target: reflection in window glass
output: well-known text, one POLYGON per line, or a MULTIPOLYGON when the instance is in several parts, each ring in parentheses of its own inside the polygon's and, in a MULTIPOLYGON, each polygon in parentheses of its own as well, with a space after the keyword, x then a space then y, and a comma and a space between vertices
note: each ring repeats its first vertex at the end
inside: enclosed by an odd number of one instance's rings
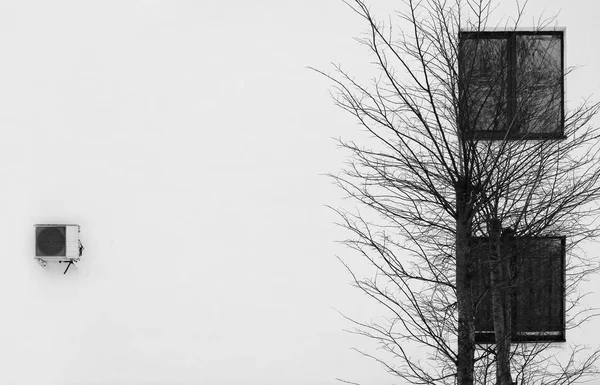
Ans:
POLYGON ((463 47, 464 51, 464 63, 467 97, 467 113, 469 128, 473 130, 506 130, 507 104, 507 44, 506 39, 465 39, 463 47))
POLYGON ((516 35, 517 56, 516 69, 516 120, 521 131, 533 133, 546 132, 554 132, 561 129, 562 121, 562 71, 561 40, 559 36, 545 35, 516 35))

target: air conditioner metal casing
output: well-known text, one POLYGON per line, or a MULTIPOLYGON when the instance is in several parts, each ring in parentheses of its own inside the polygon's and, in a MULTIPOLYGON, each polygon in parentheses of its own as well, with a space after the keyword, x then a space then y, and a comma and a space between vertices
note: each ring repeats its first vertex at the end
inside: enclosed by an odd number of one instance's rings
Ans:
POLYGON ((75 224, 35 224, 35 259, 43 266, 48 262, 76 262, 80 260, 79 240, 80 226, 75 224), (60 243, 64 240, 64 246, 60 243))

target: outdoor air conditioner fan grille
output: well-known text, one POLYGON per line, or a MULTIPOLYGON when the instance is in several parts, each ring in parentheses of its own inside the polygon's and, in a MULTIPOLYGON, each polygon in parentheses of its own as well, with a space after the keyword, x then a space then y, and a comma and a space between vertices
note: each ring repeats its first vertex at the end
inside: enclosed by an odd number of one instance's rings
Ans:
POLYGON ((36 227, 36 256, 66 256, 66 227, 36 227))

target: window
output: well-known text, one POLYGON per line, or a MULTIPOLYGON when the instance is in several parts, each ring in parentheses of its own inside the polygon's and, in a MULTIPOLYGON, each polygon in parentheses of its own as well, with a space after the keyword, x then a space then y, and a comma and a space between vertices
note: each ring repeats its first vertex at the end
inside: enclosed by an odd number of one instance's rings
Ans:
POLYGON ((564 88, 563 31, 552 31, 532 32, 519 31, 515 32, 460 32, 460 57, 459 64, 461 104, 460 121, 461 127, 472 139, 554 139, 563 138, 564 116, 564 88))
MULTIPOLYGON (((512 238, 509 248, 510 279, 504 283, 509 290, 512 327, 511 341, 529 342, 538 341, 565 341, 565 237, 526 237, 522 238, 512 238)), ((475 330, 475 342, 480 343, 494 343, 494 333, 491 290, 491 272, 488 237, 473 238, 472 249, 473 294, 475 300, 479 300, 476 311, 475 330)))

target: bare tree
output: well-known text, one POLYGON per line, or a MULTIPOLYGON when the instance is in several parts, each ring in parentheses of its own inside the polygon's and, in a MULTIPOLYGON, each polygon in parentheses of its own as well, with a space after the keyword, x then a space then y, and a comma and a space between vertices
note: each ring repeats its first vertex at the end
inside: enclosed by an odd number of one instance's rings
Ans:
MULTIPOLYGON (((552 42, 530 37, 512 39, 516 55, 511 63, 503 61, 503 43, 460 39, 461 30, 480 32, 488 29, 491 1, 406 1, 398 17, 411 28, 398 30, 376 20, 363 0, 345 3, 368 25, 368 33, 360 40, 371 52, 378 75, 370 84, 361 83, 337 64, 334 75, 319 71, 334 83, 333 96, 337 105, 355 116, 372 140, 361 143, 339 140, 340 146, 351 152, 351 163, 339 174, 332 176, 338 185, 368 211, 354 212, 337 208, 343 226, 353 235, 343 242, 367 260, 376 269, 373 278, 361 277, 344 261, 357 287, 390 312, 390 318, 380 323, 366 323, 355 319, 356 333, 375 339, 387 354, 377 356, 362 352, 385 366, 388 371, 413 384, 487 384, 495 371, 495 383, 546 384, 567 384, 598 373, 594 365, 600 356, 597 350, 586 356, 582 347, 574 347, 565 362, 547 360, 551 343, 512 343, 511 286, 515 281, 509 262, 513 252, 502 246, 515 237, 559 235, 567 238, 567 329, 576 327, 595 313, 590 309, 579 309, 578 284, 598 268, 576 251, 579 243, 597 235, 593 207, 600 197, 599 130, 590 124, 600 105, 585 103, 563 114, 562 80, 570 71, 552 67, 553 59, 546 56, 552 42), (484 298, 476 289, 473 238, 488 237, 495 340, 493 344, 476 344, 476 313, 484 298), (486 69, 486 81, 477 78, 479 52, 484 52, 495 67, 486 69), (517 66, 527 69, 511 83, 505 77, 517 66), (417 347, 422 354, 413 356, 407 346, 417 347)), ((522 11, 518 15, 504 30, 515 31, 522 11)))

